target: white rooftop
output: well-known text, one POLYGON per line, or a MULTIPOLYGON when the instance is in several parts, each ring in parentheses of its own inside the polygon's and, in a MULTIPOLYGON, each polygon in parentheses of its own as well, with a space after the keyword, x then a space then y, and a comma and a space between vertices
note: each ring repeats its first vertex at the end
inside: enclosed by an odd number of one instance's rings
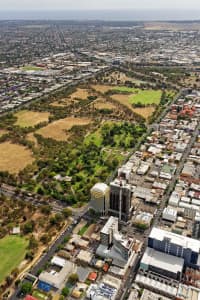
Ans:
POLYGON ((151 248, 147 247, 145 252, 141 261, 142 264, 149 265, 157 267, 159 266, 160 269, 166 270, 174 273, 181 272, 182 272, 184 264, 184 259, 157 251, 151 248))
POLYGON ((170 232, 160 229, 154 226, 149 236, 151 238, 162 241, 166 238, 171 240, 170 241, 170 242, 176 245, 179 245, 183 247, 184 248, 188 248, 194 251, 195 252, 199 253, 200 249, 200 241, 195 239, 190 238, 185 236, 183 236, 170 232))

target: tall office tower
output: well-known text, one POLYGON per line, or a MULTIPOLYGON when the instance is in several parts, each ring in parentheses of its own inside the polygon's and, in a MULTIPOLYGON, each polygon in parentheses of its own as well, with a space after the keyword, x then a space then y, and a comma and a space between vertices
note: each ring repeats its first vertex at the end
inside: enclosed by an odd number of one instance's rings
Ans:
POLYGON ((109 206, 109 195, 110 190, 109 186, 104 183, 96 183, 92 188, 90 192, 91 192, 91 194, 90 207, 102 215, 107 215, 109 206))
POLYGON ((131 187, 130 185, 126 183, 126 181, 116 179, 116 180, 110 183, 110 197, 109 214, 111 215, 119 218, 119 221, 123 221, 127 222, 129 220, 131 212, 131 199, 132 195, 131 191, 131 187))

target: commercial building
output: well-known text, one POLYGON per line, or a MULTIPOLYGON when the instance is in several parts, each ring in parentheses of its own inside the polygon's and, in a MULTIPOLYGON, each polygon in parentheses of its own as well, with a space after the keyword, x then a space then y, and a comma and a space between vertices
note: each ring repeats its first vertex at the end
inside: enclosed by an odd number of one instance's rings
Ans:
POLYGON ((113 217, 111 216, 103 228, 100 233, 101 243, 103 245, 107 247, 107 249, 114 247, 115 250, 122 256, 124 260, 128 260, 131 255, 133 248, 134 240, 130 238, 125 238, 119 233, 118 226, 118 218, 113 217))
POLYGON ((163 296, 159 295, 161 294, 155 293, 154 293, 146 289, 144 289, 141 297, 140 300, 170 300, 170 298, 163 296))
POLYGON ((169 207, 167 207, 163 210, 162 217, 165 220, 172 222, 176 222, 177 216, 177 210, 173 208, 168 206, 169 207))
POLYGON ((184 259, 157 251, 151 248, 147 248, 142 258, 140 265, 140 269, 144 271, 149 271, 157 273, 167 277, 172 278, 176 280, 180 280, 181 279, 184 265, 184 259))
POLYGON ((127 184, 126 181, 116 179, 115 181, 110 183, 110 197, 109 214, 119 218, 120 221, 124 221, 126 222, 129 220, 131 212, 131 195, 132 197, 131 190, 131 185, 127 184))
POLYGON ((62 288, 63 285, 65 281, 69 275, 73 270, 73 263, 72 263, 69 261, 65 261, 65 263, 64 265, 59 272, 55 271, 52 267, 52 270, 48 271, 50 272, 44 271, 39 275, 39 280, 40 282, 48 284, 50 287, 58 289, 62 288))
POLYGON ((158 251, 174 256, 180 257, 184 259, 184 265, 188 267, 196 268, 200 268, 200 241, 184 236, 183 236, 170 232, 154 227, 153 228, 148 239, 148 247, 152 248, 158 251))
POLYGON ((94 185, 91 190, 91 194, 90 207, 100 214, 104 215, 108 213, 109 203, 109 190, 110 192, 109 186, 104 183, 98 183, 94 185))
POLYGON ((87 299, 94 300, 114 300, 117 298, 117 294, 120 288, 122 281, 114 277, 109 275, 105 275, 102 279, 102 281, 98 284, 91 284, 87 291, 86 296, 87 299))

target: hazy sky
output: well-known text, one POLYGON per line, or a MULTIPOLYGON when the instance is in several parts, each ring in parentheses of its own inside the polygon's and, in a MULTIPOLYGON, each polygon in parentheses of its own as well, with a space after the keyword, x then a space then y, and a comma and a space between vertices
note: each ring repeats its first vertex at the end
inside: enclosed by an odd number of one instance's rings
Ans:
POLYGON ((100 9, 126 9, 124 10, 133 9, 179 9, 183 10, 185 9, 196 10, 200 10, 200 0, 0 0, 0 10, 18 10, 37 9, 41 10, 43 9, 47 10, 52 9, 70 9, 74 10, 79 9, 95 9, 93 10, 100 9))

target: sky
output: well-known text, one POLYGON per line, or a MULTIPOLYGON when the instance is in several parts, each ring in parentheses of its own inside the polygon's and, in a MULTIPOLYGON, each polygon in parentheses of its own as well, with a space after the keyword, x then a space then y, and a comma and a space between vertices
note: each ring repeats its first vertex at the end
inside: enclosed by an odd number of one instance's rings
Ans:
POLYGON ((200 0, 0 0, 0 10, 109 10, 107 9, 116 10, 121 10, 119 9, 128 10, 163 10, 167 9, 172 10, 200 10, 200 0))

